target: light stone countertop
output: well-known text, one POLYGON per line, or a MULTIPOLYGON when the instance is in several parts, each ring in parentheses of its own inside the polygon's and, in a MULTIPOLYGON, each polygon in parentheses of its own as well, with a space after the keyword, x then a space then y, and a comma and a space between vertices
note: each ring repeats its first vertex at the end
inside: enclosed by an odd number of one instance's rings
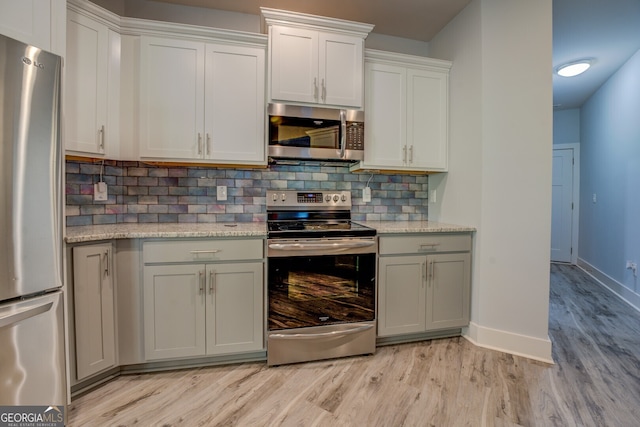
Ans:
POLYGON ((201 237, 254 237, 263 238, 267 236, 266 222, 245 222, 243 223, 184 223, 140 224, 136 223, 101 225, 67 227, 65 242, 70 243, 76 243, 103 240, 137 238, 178 238, 201 237))
MULTIPOLYGON (((137 238, 180 238, 203 237, 248 237, 267 238, 266 222, 245 223, 185 223, 141 224, 135 223, 83 226, 67 227, 65 241, 69 243, 78 243, 103 240, 137 238)), ((451 232, 475 232, 475 227, 464 226, 428 221, 354 221, 376 229, 379 234, 426 233, 451 232)))
POLYGON ((354 221, 363 225, 377 229, 378 235, 385 234, 421 233, 459 232, 472 232, 477 230, 473 227, 465 226, 429 221, 354 221))

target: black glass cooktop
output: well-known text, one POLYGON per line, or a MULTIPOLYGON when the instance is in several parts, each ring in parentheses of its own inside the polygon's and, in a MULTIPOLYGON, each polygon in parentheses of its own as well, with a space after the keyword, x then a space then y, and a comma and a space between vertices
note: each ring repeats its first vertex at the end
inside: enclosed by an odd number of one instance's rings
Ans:
POLYGON ((376 236, 376 230, 348 220, 321 220, 315 221, 285 220, 279 221, 268 221, 268 237, 272 238, 276 237, 287 238, 312 237, 345 237, 372 236, 376 236))

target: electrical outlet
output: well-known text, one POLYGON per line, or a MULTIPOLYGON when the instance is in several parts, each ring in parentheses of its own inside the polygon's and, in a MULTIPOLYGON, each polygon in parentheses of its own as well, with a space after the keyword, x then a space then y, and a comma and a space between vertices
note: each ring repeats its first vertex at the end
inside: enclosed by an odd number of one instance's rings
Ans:
POLYGON ((107 201, 108 199, 108 191, 107 184, 104 182, 99 182, 95 184, 94 185, 94 201, 107 201))
POLYGON ((225 186, 217 186, 216 191, 217 189, 217 200, 220 201, 226 201, 227 199, 227 187, 225 186))
POLYGON ((632 270, 634 277, 637 277, 637 269, 638 271, 637 263, 632 261, 628 260, 626 264, 626 269, 628 269, 632 270))
POLYGON ((366 202, 371 202, 371 188, 367 186, 363 190, 362 196, 363 198, 363 202, 368 203, 366 202))
POLYGON ((437 190, 433 189, 435 190, 430 190, 429 198, 429 202, 432 203, 436 203, 437 201, 437 190))

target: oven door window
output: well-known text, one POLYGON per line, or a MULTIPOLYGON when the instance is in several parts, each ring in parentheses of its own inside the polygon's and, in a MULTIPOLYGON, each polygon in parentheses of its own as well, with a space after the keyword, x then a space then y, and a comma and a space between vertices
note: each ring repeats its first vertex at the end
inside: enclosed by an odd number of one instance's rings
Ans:
POLYGON ((303 257, 281 257, 269 258, 268 286, 269 302, 268 330, 275 330, 375 320, 375 254, 359 254, 357 255, 338 255, 303 257))

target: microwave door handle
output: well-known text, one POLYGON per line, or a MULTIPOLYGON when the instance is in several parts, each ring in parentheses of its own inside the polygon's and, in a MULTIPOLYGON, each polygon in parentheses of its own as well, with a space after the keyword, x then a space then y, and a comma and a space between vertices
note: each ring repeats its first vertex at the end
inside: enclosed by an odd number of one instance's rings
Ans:
POLYGON ((346 112, 345 110, 340 110, 340 120, 341 124, 340 139, 340 158, 344 158, 345 156, 346 144, 346 112))

